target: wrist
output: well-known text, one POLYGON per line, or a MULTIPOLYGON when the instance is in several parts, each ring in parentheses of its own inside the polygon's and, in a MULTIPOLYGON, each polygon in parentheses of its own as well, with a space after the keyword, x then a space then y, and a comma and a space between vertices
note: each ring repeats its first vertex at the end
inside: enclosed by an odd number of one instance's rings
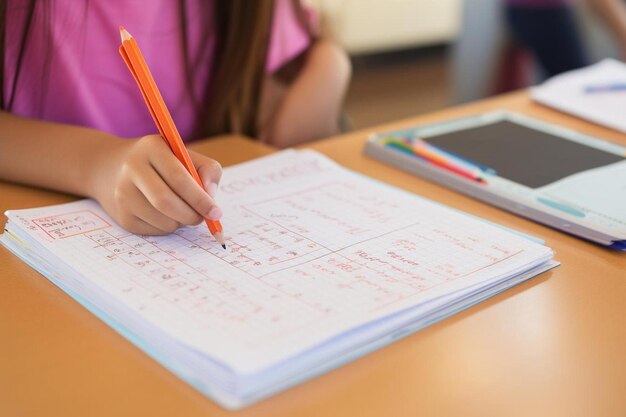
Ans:
POLYGON ((80 176, 81 180, 79 186, 82 195, 99 200, 99 194, 108 187, 114 181, 117 170, 116 169, 120 164, 126 151, 133 141, 129 139, 123 139, 119 137, 111 135, 103 135, 103 137, 95 138, 90 149, 91 155, 83 161, 84 163, 81 170, 84 175, 80 176))

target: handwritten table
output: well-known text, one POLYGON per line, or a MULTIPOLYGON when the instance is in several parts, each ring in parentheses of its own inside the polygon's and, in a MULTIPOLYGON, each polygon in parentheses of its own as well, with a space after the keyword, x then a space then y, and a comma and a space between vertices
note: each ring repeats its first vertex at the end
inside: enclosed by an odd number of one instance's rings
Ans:
MULTIPOLYGON (((626 136, 532 104, 525 93, 509 95, 315 143, 310 145, 347 167, 453 207, 544 238, 563 265, 558 268, 365 357, 234 414, 244 416, 399 416, 403 415, 472 416, 626 416, 626 255, 605 249, 523 219, 362 156, 362 147, 369 131, 410 126, 502 108, 513 110, 626 144, 626 136)), ((172 375, 11 254, 0 247, 0 416, 212 416, 229 414, 172 375)), ((225 166, 271 153, 271 148, 236 137, 196 143, 193 147, 221 161, 225 166)), ((74 197, 0 182, 0 211, 71 201, 74 197)))

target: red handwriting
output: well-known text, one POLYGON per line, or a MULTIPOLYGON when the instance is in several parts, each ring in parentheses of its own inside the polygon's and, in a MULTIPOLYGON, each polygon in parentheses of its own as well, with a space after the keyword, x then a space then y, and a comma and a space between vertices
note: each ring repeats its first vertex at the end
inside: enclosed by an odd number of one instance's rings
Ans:
POLYGON ((89 232, 106 228, 111 226, 108 222, 89 210, 80 211, 37 218, 31 221, 53 239, 59 239, 71 237, 89 232))

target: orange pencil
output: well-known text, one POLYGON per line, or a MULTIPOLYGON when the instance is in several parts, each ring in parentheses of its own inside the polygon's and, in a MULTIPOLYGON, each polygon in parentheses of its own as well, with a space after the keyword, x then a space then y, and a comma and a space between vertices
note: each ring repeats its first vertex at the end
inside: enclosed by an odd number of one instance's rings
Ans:
MULTIPOLYGON (((124 28, 120 26, 120 33, 122 41, 119 51, 138 85, 150 112, 161 135, 177 158, 184 166, 198 184, 203 187, 202 182, 193 164, 180 135, 167 108, 136 41, 124 28)), ((204 218, 211 233, 224 249, 226 248, 222 232, 222 226, 220 222, 204 218)))

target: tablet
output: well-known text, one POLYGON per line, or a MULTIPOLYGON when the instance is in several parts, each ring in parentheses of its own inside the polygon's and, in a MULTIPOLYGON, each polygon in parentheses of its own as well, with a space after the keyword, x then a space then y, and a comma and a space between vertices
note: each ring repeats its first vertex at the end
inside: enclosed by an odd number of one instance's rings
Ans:
POLYGON ((369 138, 365 150, 366 154, 502 208, 589 240, 619 249, 626 249, 626 148, 622 146, 519 114, 505 111, 497 111, 466 118, 401 130, 376 134, 369 138), (456 160, 461 160, 479 169, 480 181, 469 179, 397 146, 388 146, 398 141, 409 144, 422 142, 456 160))

